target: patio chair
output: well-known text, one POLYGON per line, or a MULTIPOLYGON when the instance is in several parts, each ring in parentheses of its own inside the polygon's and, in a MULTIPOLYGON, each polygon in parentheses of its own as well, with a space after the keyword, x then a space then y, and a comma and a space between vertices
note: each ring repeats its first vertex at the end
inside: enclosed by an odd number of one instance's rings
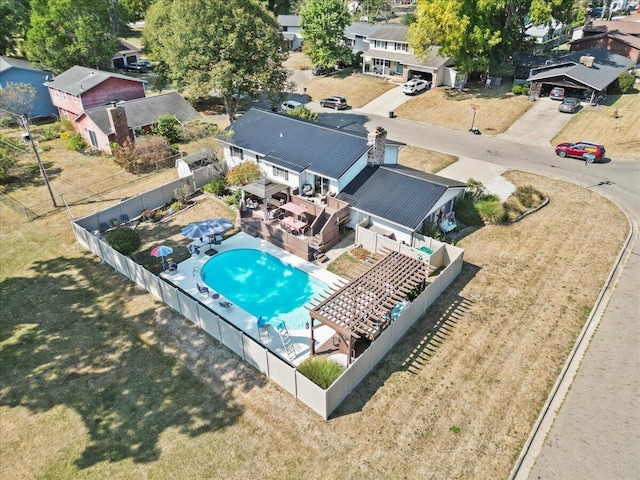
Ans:
POLYGON ((132 221, 131 220, 127 213, 121 215, 121 219, 123 224, 127 224, 132 221))
POLYGON ((112 218, 114 219, 111 219, 110 223, 112 227, 116 227, 120 225, 120 221, 116 218, 112 218))
POLYGON ((103 232, 107 232, 105 231, 109 230, 109 225, 105 222, 101 222, 100 225, 100 231, 103 232))
POLYGON ((200 252, 200 250, 197 246, 193 244, 189 244, 188 247, 189 253, 193 256, 199 256, 200 252))
POLYGON ((302 194, 305 196, 312 196, 313 194, 313 188, 311 184, 305 184, 303 185, 302 194))
POLYGON ((177 273, 178 267, 178 265, 177 264, 172 262, 173 263, 170 263, 166 271, 167 273, 172 275, 176 273, 177 273))
POLYGON ((222 235, 218 234, 215 234, 213 237, 213 242, 211 242, 215 245, 219 245, 221 244, 223 239, 222 235))
POLYGON ((230 302, 226 301, 221 301, 219 302, 218 302, 220 306, 226 309, 228 309, 232 307, 234 305, 230 302))
POLYGON ((196 286, 199 292, 203 294, 207 294, 207 296, 209 292, 209 288, 205 286, 202 286, 198 283, 196 283, 196 286))

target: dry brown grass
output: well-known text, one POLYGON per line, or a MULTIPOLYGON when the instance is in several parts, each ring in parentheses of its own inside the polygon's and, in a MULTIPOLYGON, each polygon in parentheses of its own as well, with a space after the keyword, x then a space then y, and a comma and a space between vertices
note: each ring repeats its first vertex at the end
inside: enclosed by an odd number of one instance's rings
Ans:
MULTIPOLYGON (((0 204, 0 282, 5 318, 1 324, 0 361, 0 461, 6 478, 112 478, 136 476, 155 478, 445 478, 470 479, 506 477, 604 281, 627 232, 627 220, 615 206, 596 193, 566 183, 513 171, 506 176, 516 185, 531 184, 552 198, 551 204, 515 225, 483 227, 462 240, 466 261, 461 275, 326 423, 211 338, 76 245, 64 211, 27 223, 0 204), (570 219, 572 228, 557 229, 570 219)), ((133 193, 130 189, 101 204, 74 206, 74 214, 90 213, 133 193)))
POLYGON ((497 134, 506 131, 512 123, 528 110, 532 105, 525 96, 515 96, 510 91, 510 85, 497 86, 491 89, 485 89, 474 84, 463 92, 450 88, 439 88, 430 90, 416 97, 395 110, 396 115, 403 118, 440 125, 459 130, 467 130, 471 128, 472 120, 471 104, 478 105, 474 126, 489 134, 497 134))
POLYGON ((288 59, 284 62, 284 66, 289 69, 296 70, 309 70, 313 68, 313 65, 309 57, 302 52, 290 52, 288 59))
POLYGON ((585 106, 551 141, 553 145, 564 142, 587 140, 605 145, 608 155, 621 157, 638 158, 640 150, 640 94, 636 89, 633 93, 608 97, 605 104, 594 107, 585 106), (614 113, 617 109, 620 118, 616 118, 614 113))
POLYGON ((400 150, 399 157, 399 163, 402 165, 434 174, 452 164, 458 160, 457 156, 452 155, 412 146, 405 146, 400 150))
POLYGON ((354 108, 362 107, 390 89, 396 87, 396 85, 385 81, 372 78, 349 75, 350 68, 345 70, 337 71, 327 76, 315 77, 303 85, 307 89, 307 93, 313 100, 318 101, 325 97, 336 95, 344 97, 350 106, 354 108))

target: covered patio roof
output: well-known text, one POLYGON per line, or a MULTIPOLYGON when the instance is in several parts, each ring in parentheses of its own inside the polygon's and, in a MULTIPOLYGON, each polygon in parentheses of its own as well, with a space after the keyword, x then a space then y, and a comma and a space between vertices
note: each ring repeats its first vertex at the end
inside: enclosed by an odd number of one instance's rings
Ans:
POLYGON ((415 287, 426 280, 428 273, 428 264, 394 251, 393 250, 361 276, 324 299, 313 299, 318 303, 310 311, 311 318, 329 326, 345 338, 356 339, 364 337, 371 341, 375 340, 391 321, 389 313, 396 305, 406 299, 408 293, 415 287))
POLYGON ((266 178, 262 178, 257 181, 242 187, 240 189, 246 192, 257 196, 262 199, 269 198, 276 193, 288 190, 289 186, 284 184, 278 183, 266 178))

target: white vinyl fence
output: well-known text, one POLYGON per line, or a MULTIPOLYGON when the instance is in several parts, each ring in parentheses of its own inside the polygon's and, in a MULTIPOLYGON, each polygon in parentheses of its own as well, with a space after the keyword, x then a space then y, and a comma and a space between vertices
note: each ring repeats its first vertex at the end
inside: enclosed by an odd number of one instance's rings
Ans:
MULTIPOLYGON (((327 390, 323 389, 298 372, 295 367, 256 341, 190 295, 166 280, 153 274, 130 258, 121 254, 91 232, 99 230, 100 222, 110 217, 118 217, 117 213, 124 212, 133 218, 146 209, 164 205, 173 195, 173 191, 185 181, 193 182, 193 179, 181 179, 127 200, 106 210, 74 221, 72 227, 77 241, 92 252, 115 270, 125 276, 182 315, 224 345, 241 358, 316 412, 326 420, 331 414, 371 371, 417 320, 422 317, 428 308, 461 271, 463 260, 463 249, 431 240, 428 246, 434 253, 425 260, 444 268, 430 285, 398 317, 345 371, 327 390)), ((359 239, 365 248, 375 251, 380 248, 389 248, 411 256, 428 257, 424 252, 381 236, 369 238, 368 234, 373 232, 366 231, 359 239)))

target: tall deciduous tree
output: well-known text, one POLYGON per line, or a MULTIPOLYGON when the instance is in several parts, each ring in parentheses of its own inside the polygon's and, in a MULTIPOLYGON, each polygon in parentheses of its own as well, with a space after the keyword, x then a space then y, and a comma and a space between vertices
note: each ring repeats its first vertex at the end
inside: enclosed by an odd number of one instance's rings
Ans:
POLYGON ((260 0, 260 2, 268 8, 268 10, 274 13, 274 15, 278 15, 287 14, 291 13, 292 5, 291 0, 260 0))
POLYGON ((29 20, 30 7, 29 0, 0 0, 0 53, 2 55, 15 53, 17 47, 20 39, 24 37, 29 20))
POLYGON ((177 88, 186 89, 191 100, 208 97, 213 89, 223 98, 229 119, 233 121, 238 104, 234 99, 249 95, 253 97, 261 93, 281 92, 287 83, 287 70, 282 66, 287 54, 282 48, 283 38, 274 16, 255 0, 160 0, 149 9, 143 41, 151 59, 164 60, 167 76, 177 88))
POLYGON ((346 45, 344 35, 345 27, 351 23, 350 16, 346 4, 343 0, 307 0, 301 10, 301 19, 302 35, 304 39, 304 51, 311 59, 314 64, 322 66, 331 66, 340 61, 350 63, 351 48, 346 45))
POLYGON ((111 58, 117 49, 118 39, 112 32, 111 2, 90 0, 32 0, 31 5, 32 9, 30 27, 27 33, 26 49, 30 60, 42 64, 55 72, 63 71, 75 65, 107 69, 109 67, 111 58))
POLYGON ((0 89, 0 115, 9 113, 16 117, 25 117, 29 118, 32 112, 36 95, 36 91, 34 87, 28 84, 20 83, 9 83, 2 89, 0 89))
POLYGON ((550 23, 552 18, 566 22, 571 19, 574 0, 419 0, 416 11, 417 21, 410 26, 409 39, 411 45, 418 56, 424 54, 433 46, 441 46, 440 52, 453 58, 459 71, 465 73, 486 69, 505 60, 511 55, 520 51, 525 43, 525 16, 529 16, 530 20, 537 25, 550 23))

